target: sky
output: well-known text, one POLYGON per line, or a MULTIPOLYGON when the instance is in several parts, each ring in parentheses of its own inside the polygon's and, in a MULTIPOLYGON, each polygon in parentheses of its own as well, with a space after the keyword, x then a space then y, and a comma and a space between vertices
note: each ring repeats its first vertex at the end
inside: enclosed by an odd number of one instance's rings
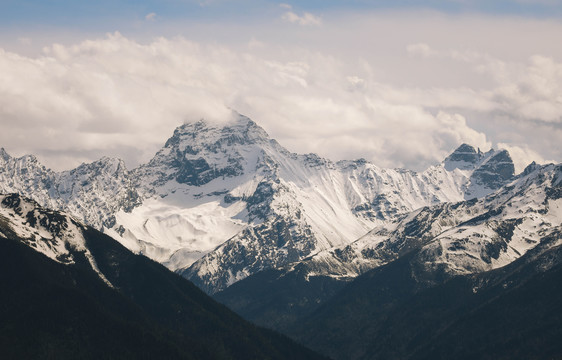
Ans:
POLYGON ((560 162, 562 158, 562 0, 460 0, 424 1, 314 0, 294 2, 279 2, 259 0, 101 0, 94 2, 63 0, 0 0, 0 146, 15 157, 33 153, 46 166, 60 171, 107 156, 123 158, 130 169, 148 161, 180 124, 204 118, 219 123, 228 121, 233 110, 250 117, 290 151, 300 153, 313 152, 333 160, 364 158, 382 167, 403 167, 418 171, 438 163, 463 142, 484 150, 506 148, 512 155, 518 172, 531 162, 560 162))

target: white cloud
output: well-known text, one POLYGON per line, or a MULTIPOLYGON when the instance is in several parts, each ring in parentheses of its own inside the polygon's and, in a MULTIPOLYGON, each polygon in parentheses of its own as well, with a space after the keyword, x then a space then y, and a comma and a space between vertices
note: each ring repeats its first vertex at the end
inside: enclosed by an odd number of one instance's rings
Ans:
MULTIPOLYGON (((83 160, 83 154, 113 152, 125 157, 130 164, 145 161, 154 153, 176 126, 185 120, 193 121, 202 117, 219 120, 229 117, 229 107, 250 115, 293 151, 316 152, 334 159, 366 157, 386 166, 405 166, 421 168, 438 161, 460 142, 468 142, 481 146, 487 145, 485 136, 467 126, 464 117, 443 112, 435 116, 418 106, 383 100, 378 88, 368 89, 368 81, 361 76, 348 74, 342 64, 330 57, 306 51, 298 61, 273 61, 248 53, 239 53, 222 46, 205 46, 179 38, 173 40, 161 38, 142 45, 117 33, 100 40, 85 41, 73 46, 54 45, 46 49, 46 56, 30 59, 6 52, 0 53, 0 71, 3 80, 0 86, 0 115, 4 123, 0 141, 9 148, 17 147, 24 133, 27 138, 24 147, 36 146, 31 151, 58 156, 77 152, 75 162, 83 160)), ((64 166, 51 160, 51 165, 64 166)))
POLYGON ((550 161, 544 159, 541 155, 534 151, 524 144, 520 146, 511 144, 498 143, 498 148, 507 150, 510 154, 514 162, 516 174, 524 170, 526 166, 533 162, 533 161, 539 164, 543 164, 555 161, 550 160, 550 161))
POLYGON ((322 24, 322 19, 319 17, 305 11, 301 16, 292 11, 288 11, 283 14, 282 19, 287 22, 291 23, 295 23, 304 26, 318 26, 322 24))
POLYGON ((251 50, 265 47, 265 44, 262 42, 253 37, 252 38, 247 44, 247 47, 251 50))
MULTIPOLYGON (((50 166, 66 168, 107 155, 122 156, 129 166, 148 160, 180 123, 205 117, 220 121, 228 117, 232 108, 254 119, 291 151, 318 153, 333 160, 364 157, 382 166, 403 166, 418 170, 440 161, 461 142, 468 142, 485 150, 493 145, 513 149, 518 168, 534 155, 537 160, 562 158, 559 140, 562 136, 561 113, 562 49, 555 46, 562 25, 550 22, 472 18, 443 19, 440 15, 358 15, 335 18, 328 14, 320 32, 298 26, 288 26, 275 22, 261 28, 219 25, 202 40, 168 37, 153 39, 134 39, 116 34, 62 45, 50 44, 41 56, 21 55, 25 52, 0 50, 0 145, 15 154, 36 153, 50 166)), ((205 33, 188 28, 187 34, 205 33)), ((42 43, 33 35, 35 47, 42 43)))
MULTIPOLYGON (((420 56, 424 58, 445 59, 467 63, 474 72, 488 77, 492 82, 492 86, 484 91, 471 91, 467 93, 467 89, 448 89, 449 102, 445 100, 447 94, 434 89, 430 93, 436 104, 449 107, 453 106, 476 109, 483 111, 497 111, 508 117, 530 121, 542 121, 552 123, 562 123, 562 63, 557 63, 553 58, 540 55, 531 55, 526 62, 510 63, 476 51, 466 50, 461 51, 453 49, 445 50, 436 50, 423 43, 407 45, 407 54, 420 56)), ((426 106, 431 100, 418 93, 418 101, 424 102, 426 106)))
POLYGON ((432 56, 436 55, 436 52, 430 48, 428 44, 422 43, 417 43, 415 44, 411 44, 407 46, 407 51, 409 55, 416 56, 420 56, 424 58, 428 58, 432 56))
POLYGON ((150 13, 145 16, 145 20, 150 21, 155 21, 157 17, 157 14, 153 12, 150 13))

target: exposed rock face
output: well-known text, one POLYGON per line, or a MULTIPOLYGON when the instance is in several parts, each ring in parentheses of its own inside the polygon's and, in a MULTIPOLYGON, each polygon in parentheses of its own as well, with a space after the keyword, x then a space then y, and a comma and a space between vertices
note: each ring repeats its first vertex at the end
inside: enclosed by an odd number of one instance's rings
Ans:
POLYGON ((451 171, 457 168, 463 170, 473 170, 483 157, 484 156, 480 150, 476 151, 475 148, 467 144, 462 144, 452 153, 444 160, 445 168, 446 170, 451 171))
POLYGON ((478 185, 491 189, 498 189, 502 186, 514 176, 514 167, 513 162, 509 154, 506 150, 501 150, 485 157, 481 164, 471 175, 471 184, 478 185))
POLYGON ((469 178, 463 189, 465 199, 478 198, 484 196, 493 191, 498 189, 509 181, 514 178, 514 165, 509 153, 505 150, 491 150, 485 153, 475 150, 471 145, 463 144, 445 159, 444 163, 445 170, 452 171, 456 169, 470 173, 469 178))
POLYGON ((244 170, 244 151, 250 146, 269 142, 268 135, 250 119, 244 118, 234 124, 218 127, 211 125, 202 120, 195 123, 184 124, 176 129, 173 135, 164 146, 149 163, 140 167, 135 173, 141 178, 149 178, 152 186, 161 186, 174 179, 177 183, 193 186, 200 186, 220 177, 234 177, 242 175, 244 170))

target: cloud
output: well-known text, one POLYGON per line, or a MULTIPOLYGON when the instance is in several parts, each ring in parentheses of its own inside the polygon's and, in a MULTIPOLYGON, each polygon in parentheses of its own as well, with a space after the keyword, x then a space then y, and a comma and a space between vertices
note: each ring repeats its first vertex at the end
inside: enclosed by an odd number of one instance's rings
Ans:
POLYGON ((433 56, 437 53, 431 49, 428 44, 422 43, 415 43, 417 44, 412 44, 408 45, 406 49, 409 55, 416 56, 420 56, 423 58, 428 58, 433 56))
POLYGON ((265 46, 265 44, 254 37, 252 37, 252 38, 247 44, 247 46, 250 50, 255 49, 264 48, 265 46))
POLYGON ((457 101, 457 106, 474 109, 477 104, 481 105, 480 110, 495 111, 499 112, 506 116, 527 121, 540 121, 552 123, 562 123, 562 63, 557 63, 553 58, 540 55, 532 55, 523 63, 510 63, 476 51, 461 51, 452 49, 445 51, 439 51, 431 48, 426 44, 419 43, 406 46, 408 54, 425 58, 435 58, 452 60, 469 64, 475 73, 484 75, 493 81, 493 86, 485 91, 476 92, 462 96, 457 89, 452 89, 451 98, 457 101))
MULTIPOLYGON (((364 157, 380 166, 421 170, 440 161, 463 141, 484 149, 501 146, 512 150, 518 169, 533 156, 537 160, 562 158, 559 140, 562 136, 561 111, 562 49, 553 46, 562 26, 552 22, 524 21, 520 19, 466 18, 445 19, 440 15, 355 14, 347 18, 326 13, 321 32, 274 22, 260 28, 258 41, 255 26, 217 24, 210 32, 185 30, 189 34, 206 34, 203 39, 181 37, 137 38, 114 34, 61 44, 49 44, 41 55, 26 55, 22 52, 0 50, 0 144, 13 154, 36 153, 49 167, 66 168, 107 155, 123 157, 130 167, 148 160, 182 122, 206 118, 225 122, 232 108, 254 119, 292 152, 314 152, 334 160, 364 157)), ((35 47, 42 42, 33 36, 35 47)))
POLYGON ((511 155, 513 159, 516 173, 518 173, 524 170, 526 166, 533 162, 543 164, 555 161, 550 160, 546 160, 539 154, 531 149, 525 144, 517 145, 512 144, 498 143, 498 148, 507 150, 511 155))
POLYGON ((205 118, 221 121, 229 117, 231 108, 250 115, 293 151, 316 152, 333 159, 367 157, 384 166, 406 166, 420 168, 438 161, 460 142, 469 142, 479 146, 488 146, 485 135, 469 128, 462 116, 443 112, 433 115, 419 106, 382 100, 380 89, 368 89, 369 82, 363 76, 348 74, 345 68, 331 57, 313 52, 305 52, 299 61, 275 61, 248 53, 240 53, 223 46, 198 44, 181 38, 172 39, 160 38, 146 44, 141 44, 116 33, 99 40, 90 40, 71 46, 53 45, 45 50, 45 56, 29 58, 6 52, 0 53, 0 71, 3 80, 0 86, 0 116, 3 120, 3 131, 0 140, 6 147, 23 151, 19 144, 25 135, 25 148, 64 160, 64 165, 50 158, 49 164, 60 168, 83 160, 85 154, 117 153, 132 164, 147 160, 180 123, 205 118), (73 153, 79 154, 73 163, 68 160, 73 153))
MULTIPOLYGON (((474 51, 461 51, 453 49, 441 51, 430 48, 427 44, 420 43, 407 46, 406 51, 413 56, 419 56, 425 59, 447 59, 469 64, 474 73, 484 75, 493 81, 492 86, 484 91, 467 91, 467 89, 447 89, 448 95, 434 88, 430 93, 436 103, 450 107, 454 106, 489 111, 500 111, 503 115, 528 121, 541 121, 553 123, 562 123, 562 63, 558 63, 552 58, 539 55, 531 55, 525 63, 509 63, 485 54, 474 51), (447 96, 450 100, 446 101, 447 96)), ((418 93, 417 101, 424 102, 428 107, 431 100, 418 93)))
POLYGON ((145 16, 145 20, 150 21, 155 21, 157 17, 157 14, 153 12, 150 13, 145 16))
POLYGON ((305 11, 301 16, 292 11, 288 11, 283 14, 282 19, 287 22, 291 23, 295 23, 304 26, 320 26, 322 23, 322 19, 319 17, 305 11))

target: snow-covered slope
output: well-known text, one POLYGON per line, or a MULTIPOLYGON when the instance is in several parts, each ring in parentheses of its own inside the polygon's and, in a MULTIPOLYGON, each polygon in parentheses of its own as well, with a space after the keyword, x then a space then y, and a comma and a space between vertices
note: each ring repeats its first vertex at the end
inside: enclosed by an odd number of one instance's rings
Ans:
POLYGON ((113 227, 115 223, 114 213, 119 210, 129 211, 135 206, 140 204, 140 199, 132 183, 132 178, 127 170, 123 161, 118 159, 105 157, 90 164, 83 164, 72 170, 58 173, 46 168, 32 155, 27 155, 20 158, 14 158, 8 155, 4 149, 0 147, 0 193, 18 193, 33 199, 43 206, 68 212, 90 225, 99 229, 113 227))
POLYGON ((60 263, 68 265, 74 264, 78 261, 77 257, 85 258, 90 266, 107 285, 112 286, 99 269, 93 256, 88 248, 83 233, 85 227, 68 215, 41 207, 35 201, 25 198, 18 194, 0 195, 0 237, 8 239, 17 239, 35 250, 60 263))
MULTIPOLYGON (((416 210, 393 221, 377 227, 362 237, 346 246, 323 251, 298 264, 299 271, 305 270, 308 276, 330 276, 336 278, 352 278, 368 270, 389 262, 412 250, 421 248, 420 261, 426 268, 439 269, 450 274, 478 273, 501 267, 514 261, 539 244, 540 239, 562 230, 562 164, 541 166, 532 164, 515 180, 486 197, 453 203, 444 203, 416 210)), ((296 264, 286 269, 292 272, 296 264)))
POLYGON ((213 292, 262 269, 282 266, 333 248, 344 248, 372 230, 418 208, 487 195, 509 181, 513 175, 513 165, 507 152, 492 150, 484 154, 464 144, 442 163, 420 173, 399 169, 382 169, 364 160, 332 162, 313 154, 301 155, 291 153, 269 137, 263 129, 246 117, 235 113, 234 119, 225 125, 202 121, 181 125, 152 160, 129 172, 120 160, 105 158, 90 164, 84 164, 73 170, 57 173, 43 167, 31 156, 15 159, 0 150, 0 191, 21 193, 32 198, 42 205, 67 211, 87 223, 111 235, 133 251, 143 253, 175 270, 179 270, 208 291, 213 292))
POLYGON ((471 145, 463 144, 444 160, 443 167, 448 171, 461 171, 468 177, 468 181, 464 183, 461 190, 464 194, 465 199, 479 198, 486 195, 502 186, 514 176, 514 165, 510 156, 506 150, 497 151, 491 150, 486 153, 482 153, 479 148, 477 152, 471 145))
POLYGON ((0 345, 3 359, 35 359, 49 357, 59 359, 87 358, 152 359, 326 359, 276 333, 257 328, 201 292, 196 286, 143 256, 135 255, 109 236, 80 223, 65 213, 43 208, 34 201, 17 194, 0 195, 0 306, 0 345))

